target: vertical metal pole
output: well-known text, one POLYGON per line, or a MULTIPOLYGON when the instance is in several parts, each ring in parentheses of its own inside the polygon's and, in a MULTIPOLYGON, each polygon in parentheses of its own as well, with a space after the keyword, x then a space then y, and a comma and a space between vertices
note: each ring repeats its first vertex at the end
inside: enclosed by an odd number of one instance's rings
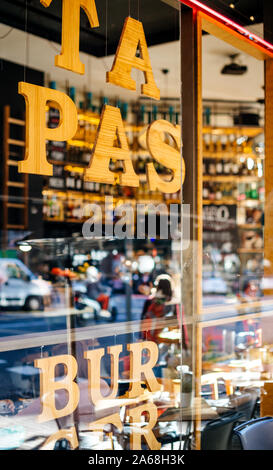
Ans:
MULTIPOLYGON (((195 396, 200 399, 201 389, 200 383, 202 368, 202 344, 200 332, 198 326, 202 305, 202 183, 202 82, 201 73, 202 35, 201 20, 197 11, 182 5, 181 10, 181 50, 182 112, 182 129, 183 157, 185 162, 186 176, 183 186, 183 204, 190 204, 191 209, 190 228, 190 245, 188 250, 183 251, 183 258, 182 301, 186 317, 191 319, 192 327, 192 367, 195 380, 195 396)), ((196 447, 200 449, 200 417, 196 415, 195 427, 196 435, 196 447)))
MULTIPOLYGON (((273 120, 273 59, 266 59, 265 62, 265 177, 265 197, 264 218, 265 222, 264 229, 264 258, 268 261, 265 265, 265 276, 272 277, 273 275, 273 234, 272 230, 273 220, 273 128, 272 124, 273 120)), ((273 44, 273 4, 271 0, 263 0, 264 18, 264 39, 273 44)), ((273 295, 273 288, 265 290, 265 295, 273 295)))

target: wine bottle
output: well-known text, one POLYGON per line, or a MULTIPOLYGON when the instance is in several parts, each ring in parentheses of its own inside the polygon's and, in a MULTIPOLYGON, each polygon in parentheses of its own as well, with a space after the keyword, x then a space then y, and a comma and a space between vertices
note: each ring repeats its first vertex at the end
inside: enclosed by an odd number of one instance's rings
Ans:
POLYGON ((223 173, 223 163, 220 159, 218 162, 217 160, 216 167, 216 174, 218 175, 222 175, 223 173))

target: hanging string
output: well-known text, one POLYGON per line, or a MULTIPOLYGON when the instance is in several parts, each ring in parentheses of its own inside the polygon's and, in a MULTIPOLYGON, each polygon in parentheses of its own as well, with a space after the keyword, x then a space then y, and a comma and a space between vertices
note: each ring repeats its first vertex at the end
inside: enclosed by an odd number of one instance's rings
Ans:
MULTIPOLYGON (((235 4, 233 8, 232 8, 226 4, 224 0, 218 0, 222 5, 221 7, 225 12, 228 18, 229 17, 230 19, 232 12, 236 12, 245 19, 246 23, 250 22, 248 21, 253 21, 251 16, 246 15, 242 10, 237 7, 235 1, 234 4, 235 4)), ((256 26, 254 25, 255 24, 251 25, 251 32, 252 32, 258 36, 262 36, 261 35, 257 28, 253 26, 256 26)), ((267 32, 272 33, 272 31, 266 30, 264 27, 264 32, 267 32)), ((246 29, 248 29, 248 26, 246 26, 246 29)))
POLYGON ((105 57, 107 57, 108 53, 108 0, 106 0, 106 6, 105 4, 106 12, 106 16, 105 33, 106 40, 105 45, 105 57))
POLYGON ((91 74, 92 70, 91 63, 91 57, 92 56, 88 55, 88 60, 87 77, 87 87, 90 88, 91 88, 91 74))
POLYGON ((129 15, 127 16, 131 17, 131 2, 132 1, 128 0, 128 3, 129 15))
POLYGON ((55 45, 52 41, 48 40, 48 43, 53 50, 59 54, 60 54, 60 48, 56 47, 55 45))
POLYGON ((0 36, 0 40, 4 39, 12 32, 14 28, 12 26, 4 35, 0 36))
POLYGON ((138 22, 140 19, 140 0, 136 0, 138 1, 138 22))
POLYGON ((109 69, 105 59, 107 58, 108 52, 108 0, 106 0, 105 3, 105 11, 106 9, 105 16, 105 56, 101 58, 102 63, 105 69, 105 71, 109 71, 109 69))
POLYGON ((26 40, 25 55, 24 74, 24 82, 26 82, 26 68, 28 64, 29 54, 29 36, 27 31, 28 15, 28 0, 26 0, 25 5, 25 28, 26 40))

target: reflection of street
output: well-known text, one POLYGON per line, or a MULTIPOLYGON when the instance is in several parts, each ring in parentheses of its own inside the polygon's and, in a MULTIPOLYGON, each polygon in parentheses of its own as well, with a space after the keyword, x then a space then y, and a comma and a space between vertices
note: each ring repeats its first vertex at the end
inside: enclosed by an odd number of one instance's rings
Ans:
MULTIPOLYGON (((119 322, 114 333, 120 333, 116 341, 112 335, 108 337, 106 325, 96 325, 95 329, 101 328, 101 338, 91 341, 92 327, 79 330, 89 330, 85 341, 78 337, 73 361, 79 365, 76 370, 77 380, 73 381, 74 376, 72 372, 69 380, 73 387, 79 388, 79 405, 74 416, 73 410, 57 416, 58 420, 42 423, 37 423, 37 418, 41 413, 40 391, 42 379, 44 391, 46 382, 51 390, 51 384, 55 382, 56 394, 53 402, 54 410, 64 410, 67 399, 64 391, 69 390, 69 397, 74 396, 64 381, 62 364, 67 364, 72 356, 59 356, 66 353, 66 343, 60 344, 59 340, 55 343, 48 341, 47 334, 37 335, 43 343, 51 347, 33 351, 25 349, 24 358, 20 353, 16 360, 14 347, 7 356, 1 355, 8 360, 1 363, 0 370, 1 376, 11 380, 9 389, 5 385, 5 399, 2 400, 3 406, 9 401, 13 401, 14 409, 0 415, 0 427, 4 436, 5 448, 9 448, 8 438, 12 433, 21 449, 42 445, 49 438, 57 440, 56 434, 58 430, 54 429, 55 421, 66 434, 72 430, 83 448, 85 444, 94 449, 100 443, 98 437, 93 435, 95 425, 101 430, 102 418, 105 424, 112 423, 115 429, 115 446, 138 448, 141 437, 146 427, 149 436, 157 447, 148 439, 151 448, 161 448, 153 432, 159 432, 159 440, 162 434, 160 424, 156 426, 159 411, 163 412, 173 404, 169 391, 164 390, 163 381, 158 377, 159 383, 155 378, 159 372, 160 364, 154 367, 157 362, 157 346, 153 343, 136 341, 139 330, 139 320, 128 326, 128 322, 119 322), (113 355, 118 346, 121 353, 120 357, 116 356, 119 368, 114 377, 110 376, 109 359, 106 353, 108 344, 112 346, 113 355), (50 368, 52 376, 59 378, 54 381, 45 379, 46 374, 40 376, 40 387, 38 368, 46 370, 49 362, 56 361, 59 367, 50 368), (143 373, 151 391, 140 389, 142 393, 134 389, 146 383, 140 381, 142 366, 143 373), (104 348, 105 356, 100 368, 94 358, 101 356, 98 346, 104 348), (134 391, 130 388, 131 396, 124 400, 124 392, 131 383, 134 391), (122 345, 122 338, 131 332, 131 344, 127 341, 122 345), (117 384, 112 396, 108 393, 111 382, 117 384), (128 351, 136 358, 128 363, 128 351), (143 412, 147 413, 145 423, 140 419, 143 412), (86 360, 88 354, 90 370, 87 370, 86 360), (62 386, 59 391, 56 383, 59 379, 62 386), (92 381, 92 388, 88 387, 87 372, 89 381, 92 381), (128 441, 133 432, 134 442, 128 441), (37 366, 33 367, 34 358, 37 366), (80 426, 73 426, 74 421, 80 426), (121 377, 126 377, 125 382, 121 377), (11 368, 12 359, 14 364, 11 368)), ((61 335, 60 331, 48 333, 52 337, 61 335)), ((46 410, 53 409, 47 403, 46 410)), ((175 440, 179 441, 179 431, 175 440)), ((17 338, 18 345, 22 338, 17 338)), ((45 399, 50 395, 45 392, 45 399)), ((95 339, 100 335, 94 334, 95 339)), ((113 324, 108 327, 113 329, 113 324)), ((165 320, 166 324, 171 320, 165 320)))
MULTIPOLYGON (((57 308, 49 308, 42 312, 11 311, 7 312, 4 311, 0 312, 0 337, 10 336, 22 334, 48 331, 66 328, 66 319, 67 315, 75 315, 75 317, 80 316, 81 312, 77 311, 73 308, 55 307, 57 308)), ((128 319, 126 307, 126 296, 122 294, 118 294, 112 296, 110 301, 112 305, 116 307, 117 314, 115 320, 117 322, 127 321, 128 319)), ((146 299, 146 296, 136 295, 131 295, 131 320, 139 320, 142 312, 143 305, 146 299)), ((98 322, 91 318, 86 321, 86 325, 96 324, 98 322)), ((99 319, 99 323, 109 322, 109 318, 108 320, 99 319)))

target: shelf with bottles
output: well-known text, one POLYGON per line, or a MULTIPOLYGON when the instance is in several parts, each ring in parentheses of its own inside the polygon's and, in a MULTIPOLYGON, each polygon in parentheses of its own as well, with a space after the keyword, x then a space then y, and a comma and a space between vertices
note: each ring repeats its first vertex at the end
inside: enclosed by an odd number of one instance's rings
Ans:
POLYGON ((213 128, 204 127, 203 130, 203 144, 204 174, 219 175, 251 176, 255 174, 262 177, 262 164, 264 156, 263 129, 254 127, 213 128))
POLYGON ((213 135, 218 137, 221 136, 231 136, 231 140, 233 140, 233 136, 242 137, 240 136, 245 136, 249 138, 253 138, 258 136, 264 133, 264 128, 257 126, 248 126, 243 126, 203 126, 202 133, 203 131, 203 136, 207 134, 213 136, 213 135))
POLYGON ((239 254, 244 255, 255 253, 263 253, 263 209, 261 208, 241 208, 237 210, 237 217, 240 245, 238 251, 239 254))
POLYGON ((153 204, 156 206, 161 203, 170 204, 180 204, 180 192, 172 194, 164 194, 158 191, 149 191, 147 183, 141 183, 138 188, 123 187, 89 182, 86 182, 85 189, 89 189, 89 191, 78 191, 71 189, 67 190, 61 189, 44 188, 43 192, 44 220, 59 221, 83 221, 86 219, 81 214, 84 209, 88 204, 93 203, 99 204, 103 214, 107 196, 112 196, 113 208, 121 204, 129 203, 134 209, 137 204, 153 204))
MULTIPOLYGON (((93 111, 92 99, 87 99, 87 102, 78 111, 78 128, 74 137, 67 142, 48 142, 48 160, 52 163, 60 164, 59 162, 84 164, 88 164, 90 160, 90 153, 93 147, 95 141, 97 130, 100 120, 100 114, 93 111)), ((169 121, 177 124, 179 120, 179 113, 171 106, 166 110, 160 110, 157 106, 153 106, 153 110, 147 109, 150 107, 138 103, 129 107, 127 103, 115 103, 115 105, 120 107, 125 129, 127 136, 129 148, 133 159, 149 158, 149 152, 146 145, 146 130, 148 125, 162 115, 169 114, 169 121)), ((56 127, 59 121, 59 113, 57 109, 49 108, 48 117, 48 123, 49 127, 56 127)), ((104 103, 109 103, 106 98, 101 100, 101 104, 98 109, 101 110, 104 103)), ((138 165, 141 167, 141 160, 138 165)))
POLYGON ((64 221, 65 215, 64 206, 65 204, 66 194, 61 192, 62 191, 56 192, 48 191, 50 192, 43 192, 43 220, 49 221, 60 221, 58 222, 64 221))
POLYGON ((90 212, 88 210, 88 205, 91 203, 100 203, 101 199, 94 196, 86 195, 83 193, 79 193, 71 191, 67 192, 44 190, 43 193, 43 208, 44 221, 75 223, 82 223, 90 216, 90 212))
POLYGON ((258 155, 254 153, 244 154, 243 156, 236 153, 230 152, 203 152, 203 159, 212 160, 229 160, 237 162, 242 158, 245 156, 248 158, 256 159, 258 158, 264 161, 265 155, 262 153, 257 156, 258 155))
POLYGON ((263 248, 252 249, 248 248, 250 249, 244 248, 239 248, 238 251, 239 254, 250 254, 259 253, 263 253, 263 248))
MULTIPOLYGON (((163 198, 162 193, 158 191, 150 191, 148 187, 146 173, 146 164, 151 160, 140 157, 136 160, 132 162, 140 178, 140 183, 139 188, 130 188, 121 186, 117 184, 113 185, 103 184, 85 181, 84 176, 86 165, 82 164, 78 164, 72 165, 66 162, 59 162, 53 165, 53 175, 46 178, 44 186, 49 189, 63 190, 96 193, 94 194, 109 195, 121 198, 124 196, 139 199, 151 199, 159 201, 163 198)), ((117 178, 123 173, 123 162, 119 160, 114 160, 110 159, 109 169, 115 173, 117 178)), ((172 179, 172 172, 156 162, 154 162, 155 169, 164 180, 168 181, 172 179)), ((179 199, 178 193, 164 196, 165 199, 179 199)))
POLYGON ((243 224, 237 225, 238 229, 243 230, 261 230, 263 228, 262 224, 258 224, 250 223, 248 224, 243 224))
POLYGON ((224 198, 220 200, 209 200, 203 199, 202 204, 203 202, 203 206, 212 205, 220 205, 218 206, 225 205, 236 205, 240 207, 255 207, 259 208, 260 206, 260 202, 256 200, 248 199, 242 200, 244 201, 239 201, 235 199, 229 198, 231 199, 226 199, 224 198))
POLYGON ((263 178, 262 177, 256 176, 239 176, 227 175, 223 175, 217 176, 219 175, 212 176, 208 175, 204 175, 203 177, 203 181, 206 182, 208 181, 213 182, 235 182, 240 183, 240 182, 244 183, 248 183, 252 182, 259 181, 263 178))
POLYGON ((203 188, 203 205, 212 204, 235 204, 239 206, 254 207, 263 206, 264 202, 264 185, 262 179, 254 180, 249 180, 252 182, 244 181, 240 181, 240 185, 233 177, 229 180, 216 182, 218 181, 212 180, 204 181, 203 188))
MULTIPOLYGON (((131 199, 131 194, 130 196, 128 187, 128 192, 120 196, 117 193, 113 194, 107 189, 112 185, 103 185, 99 183, 91 183, 95 189, 91 188, 91 191, 78 191, 68 190, 54 189, 47 187, 43 189, 43 196, 47 197, 48 196, 56 196, 66 198, 72 196, 76 198, 84 198, 89 199, 93 202, 105 203, 105 196, 112 196, 114 201, 130 200, 130 202, 135 202, 135 198, 131 199)), ((117 188, 114 185, 113 188, 117 188)))
POLYGON ((262 179, 264 174, 263 161, 259 156, 255 158, 245 155, 233 160, 213 159, 207 159, 205 156, 203 159, 203 177, 204 181, 209 180, 225 180, 230 181, 235 179, 239 181, 246 181, 257 180, 262 179))

